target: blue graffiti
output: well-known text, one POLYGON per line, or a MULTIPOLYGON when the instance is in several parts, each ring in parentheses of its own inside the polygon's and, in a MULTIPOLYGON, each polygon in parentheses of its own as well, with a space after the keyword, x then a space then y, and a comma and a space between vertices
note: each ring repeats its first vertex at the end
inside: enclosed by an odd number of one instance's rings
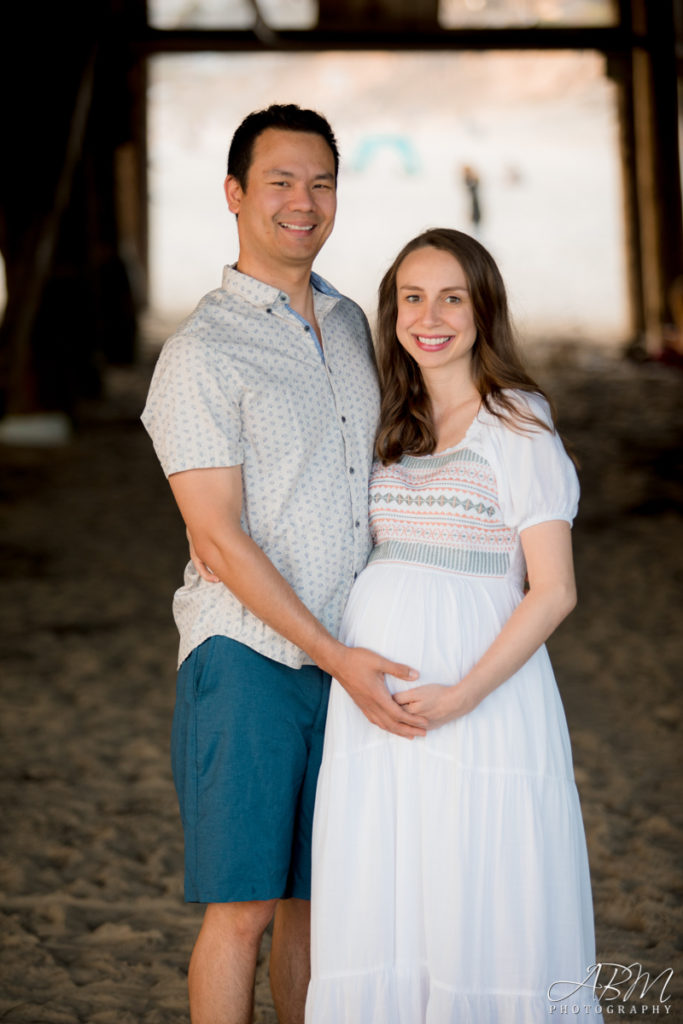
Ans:
POLYGON ((388 149, 393 150, 398 155, 404 172, 410 175, 419 174, 420 162, 413 143, 403 136, 395 134, 380 134, 366 137, 358 144, 353 158, 352 165, 354 171, 361 172, 367 168, 379 150, 388 149))

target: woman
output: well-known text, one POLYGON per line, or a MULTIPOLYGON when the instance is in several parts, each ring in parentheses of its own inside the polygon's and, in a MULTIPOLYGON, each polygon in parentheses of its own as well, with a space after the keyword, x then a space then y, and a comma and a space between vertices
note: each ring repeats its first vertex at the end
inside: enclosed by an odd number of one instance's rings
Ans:
POLYGON ((314 822, 312 921, 312 978, 307 1005, 306 1024, 525 1024, 548 1019, 558 981, 580 982, 594 961, 592 906, 585 843, 565 718, 544 642, 576 603, 569 528, 579 500, 577 479, 542 391, 524 371, 515 349, 502 279, 492 258, 477 241, 455 230, 429 230, 407 244, 381 282, 379 302, 378 353, 382 406, 370 492, 370 518, 375 547, 350 596, 341 630, 344 643, 373 649, 420 671, 417 685, 386 678, 395 701, 429 720, 427 736, 410 741, 381 730, 367 720, 339 684, 333 682, 314 822))

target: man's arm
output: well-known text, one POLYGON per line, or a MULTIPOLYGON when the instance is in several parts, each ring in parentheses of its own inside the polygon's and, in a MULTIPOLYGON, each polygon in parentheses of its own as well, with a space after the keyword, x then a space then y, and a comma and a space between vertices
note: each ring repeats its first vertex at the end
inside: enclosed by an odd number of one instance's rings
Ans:
POLYGON ((334 638, 308 610, 262 550, 241 528, 242 488, 241 466, 233 466, 216 469, 196 469, 170 475, 169 482, 198 557, 253 614, 309 655, 316 664, 339 681, 370 721, 388 731, 407 738, 425 734, 426 720, 401 707, 391 697, 384 679, 385 672, 403 680, 416 680, 417 673, 406 666, 394 663, 367 649, 347 647, 334 638))

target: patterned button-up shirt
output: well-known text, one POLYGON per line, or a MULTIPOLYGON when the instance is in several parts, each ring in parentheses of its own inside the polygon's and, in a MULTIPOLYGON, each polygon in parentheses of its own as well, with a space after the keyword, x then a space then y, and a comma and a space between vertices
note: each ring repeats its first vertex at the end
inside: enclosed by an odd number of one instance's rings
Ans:
MULTIPOLYGON (((377 383, 368 324, 361 308, 312 274, 315 315, 322 334, 322 351, 311 326, 290 308, 286 293, 226 266, 221 288, 209 293, 164 346, 156 366, 142 418, 166 476, 191 469, 242 466, 243 487, 242 525, 320 622, 335 636, 354 577, 365 565, 371 546, 368 524, 368 481, 378 410, 377 383)), ((224 585, 205 582, 189 562, 182 586, 174 595, 174 615, 180 635, 179 663, 209 636, 228 636, 279 662, 297 668, 311 659, 245 608, 224 585)))

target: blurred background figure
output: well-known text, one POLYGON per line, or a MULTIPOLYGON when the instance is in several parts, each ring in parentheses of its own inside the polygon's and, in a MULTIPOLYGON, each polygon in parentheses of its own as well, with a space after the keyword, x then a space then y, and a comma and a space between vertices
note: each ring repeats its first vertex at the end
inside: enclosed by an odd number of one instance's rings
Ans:
POLYGON ((479 189, 480 189, 480 180, 478 175, 469 165, 465 165, 462 170, 462 179, 470 199, 470 221, 473 232, 477 237, 480 223, 482 219, 482 214, 479 189))

